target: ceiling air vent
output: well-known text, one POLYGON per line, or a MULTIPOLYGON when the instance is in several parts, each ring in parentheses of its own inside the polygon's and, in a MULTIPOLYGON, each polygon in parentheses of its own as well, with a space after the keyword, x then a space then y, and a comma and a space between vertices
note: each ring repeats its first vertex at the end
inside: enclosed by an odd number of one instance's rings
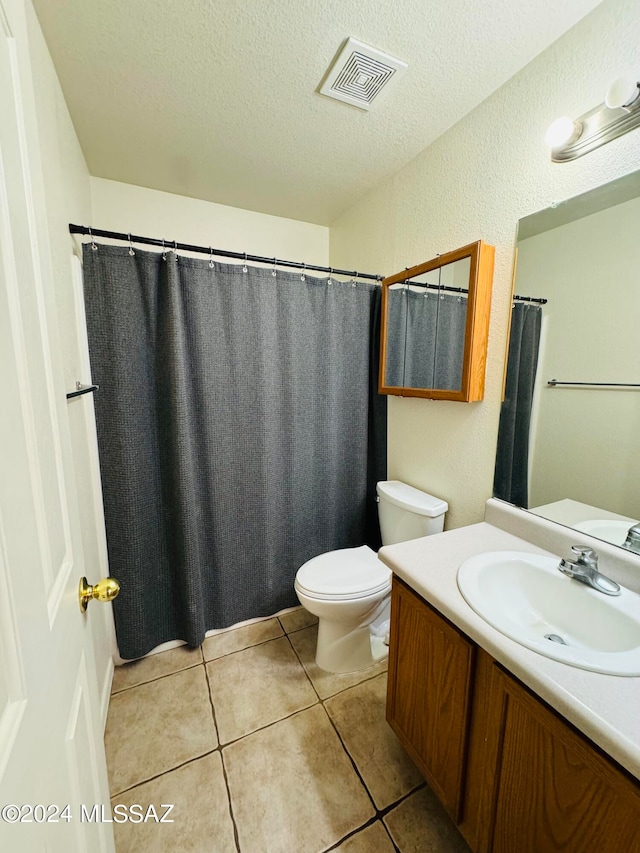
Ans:
POLYGON ((372 104, 389 85, 392 80, 397 80, 406 69, 408 64, 350 37, 347 41, 327 73, 326 77, 319 90, 321 94, 366 110, 370 109, 372 104))

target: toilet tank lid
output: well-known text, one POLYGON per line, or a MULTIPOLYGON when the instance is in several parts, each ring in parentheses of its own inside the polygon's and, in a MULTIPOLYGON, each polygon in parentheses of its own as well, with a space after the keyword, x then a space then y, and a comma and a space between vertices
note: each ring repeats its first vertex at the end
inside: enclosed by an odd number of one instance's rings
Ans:
POLYGON ((391 503, 420 515, 435 517, 442 515, 448 510, 447 502, 399 481, 382 481, 377 484, 377 494, 391 503))

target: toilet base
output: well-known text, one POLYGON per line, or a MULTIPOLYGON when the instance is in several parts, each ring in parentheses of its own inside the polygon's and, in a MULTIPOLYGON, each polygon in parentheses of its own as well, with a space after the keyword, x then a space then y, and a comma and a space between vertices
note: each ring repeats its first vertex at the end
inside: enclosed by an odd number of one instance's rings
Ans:
POLYGON ((365 669, 388 657, 388 648, 383 637, 375 636, 368 625, 352 627, 340 622, 330 622, 320 618, 318 628, 318 635, 316 653, 316 663, 320 669, 333 673, 346 673, 365 669))

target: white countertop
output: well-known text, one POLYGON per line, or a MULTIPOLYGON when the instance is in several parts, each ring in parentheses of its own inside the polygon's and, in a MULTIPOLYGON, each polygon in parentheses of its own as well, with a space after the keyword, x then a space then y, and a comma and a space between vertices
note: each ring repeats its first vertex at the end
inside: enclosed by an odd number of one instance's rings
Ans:
MULTIPOLYGON (((467 603, 458 589, 456 577, 460 564, 475 554, 495 550, 512 550, 549 555, 548 551, 499 527, 484 522, 436 535, 381 548, 378 556, 399 577, 495 659, 637 778, 640 779, 640 677, 626 677, 601 674, 573 667, 546 657, 530 650, 505 636, 485 622, 467 603)), ((567 536, 575 541, 576 533, 567 536)))
POLYGON ((629 526, 637 523, 637 519, 579 502, 572 499, 565 498, 561 500, 531 508, 529 511, 544 518, 564 525, 571 526, 584 521, 595 520, 618 520, 628 522, 629 526))

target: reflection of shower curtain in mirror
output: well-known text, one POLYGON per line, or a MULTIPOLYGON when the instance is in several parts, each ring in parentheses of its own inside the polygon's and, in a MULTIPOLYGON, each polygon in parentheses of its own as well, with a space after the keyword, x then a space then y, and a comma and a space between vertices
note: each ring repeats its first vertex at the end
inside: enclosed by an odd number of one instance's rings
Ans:
POLYGON ((541 306, 526 303, 516 302, 513 309, 507 367, 505 398, 501 410, 498 439, 494 485, 494 496, 528 509, 528 472, 529 438, 533 395, 538 358, 542 312, 541 306))
POLYGON ((378 394, 380 286, 358 282, 357 286, 283 271, 219 263, 137 250, 131 255, 126 247, 84 245, 85 298, 93 380, 100 385, 96 409, 110 569, 122 584, 114 609, 119 649, 123 658, 139 657, 161 643, 179 638, 197 646, 207 632, 299 604, 294 591, 294 576, 302 563, 321 552, 365 544, 379 546, 375 482, 386 477, 386 398, 378 394))
POLYGON ((388 347, 386 360, 385 381, 387 385, 396 387, 433 388, 448 390, 459 390, 462 385, 462 372, 467 309, 467 299, 446 293, 439 294, 434 290, 420 292, 404 288, 398 289, 390 288, 388 292, 388 322, 387 333, 388 347))

